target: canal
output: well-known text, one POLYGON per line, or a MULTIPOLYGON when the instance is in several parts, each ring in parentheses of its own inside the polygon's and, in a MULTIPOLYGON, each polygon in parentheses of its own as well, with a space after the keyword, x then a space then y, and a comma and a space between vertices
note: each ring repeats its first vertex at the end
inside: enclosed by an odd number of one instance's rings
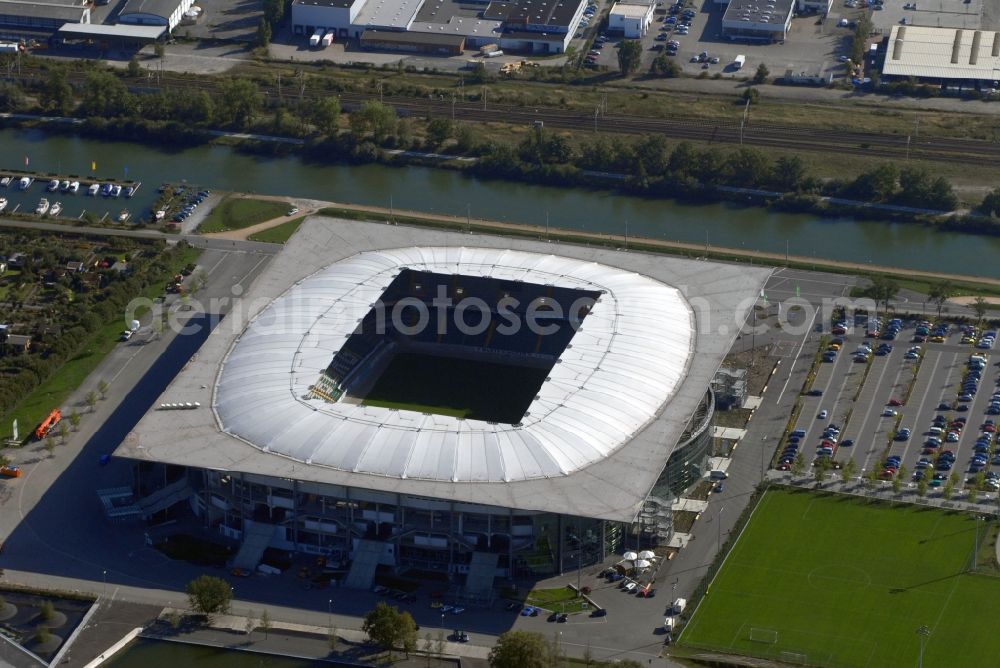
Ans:
POLYGON ((337 664, 287 657, 149 639, 142 638, 127 646, 125 650, 104 664, 108 668, 173 668, 198 666, 204 668, 306 668, 319 665, 336 666, 337 664))
MULTIPOLYGON (((92 162, 101 181, 135 179, 145 184, 133 200, 91 198, 81 194, 61 198, 66 214, 76 217, 84 208, 114 216, 125 207, 135 216, 147 217, 161 181, 183 181, 212 189, 314 198, 352 204, 365 204, 529 224, 589 231, 623 233, 679 241, 890 266, 994 277, 1000 277, 1000 265, 988 260, 1000 256, 1000 238, 939 231, 920 225, 783 213, 728 203, 696 205, 624 196, 608 191, 577 190, 470 178, 452 170, 412 167, 317 165, 293 156, 272 158, 247 155, 227 146, 205 146, 172 150, 125 142, 108 142, 46 133, 40 130, 0 129, 0 171, 22 169, 27 158, 33 171, 90 176, 92 162)), ((45 179, 40 179, 26 195, 0 190, 0 194, 33 209, 45 194, 45 179)))

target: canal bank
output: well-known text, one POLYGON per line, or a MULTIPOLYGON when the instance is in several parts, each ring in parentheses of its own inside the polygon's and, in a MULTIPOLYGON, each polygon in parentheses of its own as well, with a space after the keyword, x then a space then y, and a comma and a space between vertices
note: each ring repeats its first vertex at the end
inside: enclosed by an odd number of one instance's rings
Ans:
MULTIPOLYGON (((668 242, 838 261, 869 269, 883 266, 951 274, 969 274, 969 258, 1000 256, 1000 238, 937 230, 925 225, 777 212, 747 204, 731 203, 694 204, 626 196, 612 191, 563 189, 515 182, 480 179, 451 170, 411 166, 314 164, 298 156, 254 156, 228 146, 208 145, 175 149, 48 134, 40 130, 0 129, 0 142, 7 150, 0 158, 0 170, 18 168, 22 157, 30 157, 31 168, 47 172, 86 173, 93 161, 107 174, 122 173, 152 183, 185 181, 217 190, 307 198, 446 216, 475 218, 519 225, 528 225, 600 235, 627 235, 668 242)), ((1000 266, 987 262, 976 264, 976 274, 1000 279, 1000 266)))

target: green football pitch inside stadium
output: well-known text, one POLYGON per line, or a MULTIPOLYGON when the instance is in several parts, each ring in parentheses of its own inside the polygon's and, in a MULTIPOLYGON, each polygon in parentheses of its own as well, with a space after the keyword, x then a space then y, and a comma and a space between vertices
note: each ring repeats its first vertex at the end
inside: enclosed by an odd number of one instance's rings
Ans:
POLYGON ((409 353, 400 353, 393 358, 363 400, 365 404, 503 423, 514 424, 520 421, 547 375, 547 370, 535 368, 409 353))
POLYGON ((954 668, 1000 666, 1000 635, 992 627, 997 621, 992 614, 1000 600, 1000 576, 969 573, 977 536, 983 545, 987 524, 971 515, 917 506, 868 503, 865 499, 799 490, 772 490, 767 492, 678 640, 681 645, 779 659, 788 663, 837 667, 864 667, 917 666, 920 643, 919 627, 928 627, 923 665, 954 668))

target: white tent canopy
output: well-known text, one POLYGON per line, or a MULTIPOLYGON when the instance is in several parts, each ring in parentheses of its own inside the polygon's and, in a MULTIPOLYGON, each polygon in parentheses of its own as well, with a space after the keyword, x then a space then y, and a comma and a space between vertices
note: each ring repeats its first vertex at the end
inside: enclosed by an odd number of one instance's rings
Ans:
POLYGON ((623 559, 630 561, 633 561, 637 559, 638 555, 634 552, 632 551, 624 552, 623 559))
POLYGON ((654 552, 648 550, 644 550, 638 553, 638 557, 641 559, 653 559, 655 556, 654 552))

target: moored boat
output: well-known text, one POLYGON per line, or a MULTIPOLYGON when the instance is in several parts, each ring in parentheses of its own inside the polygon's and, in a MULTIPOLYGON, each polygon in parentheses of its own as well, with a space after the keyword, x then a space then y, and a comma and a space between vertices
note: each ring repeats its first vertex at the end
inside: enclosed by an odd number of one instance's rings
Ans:
POLYGON ((103 196, 110 196, 114 184, 110 183, 106 183, 100 186, 100 194, 103 196))
POLYGON ((36 208, 35 213, 38 215, 45 215, 48 211, 50 206, 49 202, 46 198, 42 198, 36 208))
POLYGON ((65 192, 69 190, 70 183, 68 180, 64 180, 60 182, 59 188, 61 192, 65 192))
POLYGON ((122 191, 122 186, 116 184, 112 186, 111 196, 116 198, 120 196, 122 191))
POLYGON ((69 184, 68 191, 73 194, 78 193, 80 186, 79 181, 73 181, 69 184))
POLYGON ((0 178, 0 186, 4 187, 8 187, 11 183, 12 180, 11 177, 2 177, 4 178, 0 178))
POLYGON ((0 197, 0 212, 2 212, 6 207, 9 201, 5 198, 0 197))
POLYGON ((34 179, 30 177, 21 177, 18 182, 18 188, 21 190, 26 190, 31 186, 34 181, 34 179))
POLYGON ((58 180, 53 179, 48 183, 47 187, 47 191, 52 192, 58 189, 60 184, 58 180))
POLYGON ((49 215, 54 217, 59 215, 62 210, 62 204, 59 202, 55 202, 51 207, 49 211, 49 215))
POLYGON ((130 216, 130 211, 124 209, 119 212, 118 221, 122 223, 127 222, 130 216))
POLYGON ((99 191, 101 186, 96 183, 89 185, 86 193, 90 196, 96 196, 99 191))

